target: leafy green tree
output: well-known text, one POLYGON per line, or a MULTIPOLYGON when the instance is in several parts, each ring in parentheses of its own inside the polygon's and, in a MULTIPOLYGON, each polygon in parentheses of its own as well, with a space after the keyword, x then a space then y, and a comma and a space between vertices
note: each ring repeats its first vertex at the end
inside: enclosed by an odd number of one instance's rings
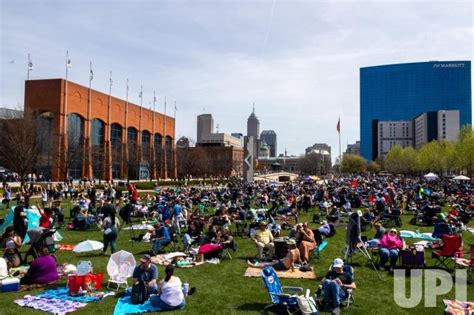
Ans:
POLYGON ((458 141, 455 146, 454 150, 455 162, 458 167, 463 171, 467 172, 468 176, 472 178, 473 174, 474 166, 474 133, 472 125, 465 125, 460 131, 458 137, 458 141))
POLYGON ((341 168, 341 172, 344 173, 361 173, 365 171, 366 165, 366 160, 362 157, 358 155, 350 154, 348 154, 343 156, 341 168))
POLYGON ((368 165, 367 167, 367 171, 371 172, 372 173, 376 173, 380 171, 381 170, 381 166, 376 162, 375 161, 371 161, 368 165))
POLYGON ((390 172, 395 174, 404 173, 403 170, 404 168, 402 156, 403 156, 403 150, 401 146, 397 145, 395 145, 390 149, 385 158, 383 164, 386 171, 390 172))

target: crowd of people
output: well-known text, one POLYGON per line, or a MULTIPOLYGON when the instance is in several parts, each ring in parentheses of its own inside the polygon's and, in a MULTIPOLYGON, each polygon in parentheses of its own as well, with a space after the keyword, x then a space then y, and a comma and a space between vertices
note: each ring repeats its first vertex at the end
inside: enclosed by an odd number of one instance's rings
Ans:
MULTIPOLYGON (((78 186, 71 183, 42 187, 38 190, 42 201, 34 203, 41 215, 40 227, 66 226, 72 229, 88 229, 98 225, 103 231, 104 254, 117 251, 117 239, 120 235, 120 229, 133 223, 133 216, 154 223, 136 240, 150 242, 150 253, 142 258, 133 276, 134 280, 144 278, 152 295, 151 302, 163 308, 182 308, 185 302, 180 293, 181 282, 173 273, 172 265, 166 268, 166 276, 161 283, 157 283, 157 269, 151 262, 151 256, 157 255, 172 242, 177 243, 186 254, 196 247, 208 259, 218 257, 224 249, 236 249, 236 244, 229 228, 235 226, 236 235, 247 237, 248 241, 255 243, 255 256, 258 261, 271 262, 274 269, 295 271, 295 265, 306 265, 310 260, 311 253, 320 245, 322 237, 331 237, 335 231, 334 226, 355 211, 359 212, 362 228, 375 227, 377 233, 368 243, 379 249, 379 269, 392 271, 396 264, 399 253, 404 245, 396 229, 391 227, 386 234, 384 226, 392 223, 396 226, 402 225, 401 214, 413 212, 413 223, 433 225, 433 237, 441 238, 443 234, 457 233, 466 225, 472 215, 472 192, 467 185, 447 180, 429 181, 422 178, 398 177, 354 176, 321 181, 308 180, 303 178, 299 181, 280 184, 261 182, 247 183, 237 180, 215 187, 193 187, 157 188, 152 192, 140 193, 132 183, 124 190, 106 182, 103 190, 97 191, 90 181, 78 186), (287 247, 283 255, 277 255, 276 244, 285 229, 289 231, 284 243, 287 247), (66 225, 62 201, 69 198, 73 205, 70 210, 70 223, 66 225), (302 212, 313 214, 313 228, 306 222, 300 222, 302 212), (447 205, 451 208, 443 215, 441 208, 447 205)), ((31 197, 36 191, 33 187, 27 186, 13 198, 11 190, 7 183, 2 201, 7 207, 12 199, 16 201, 13 226, 6 229, 3 237, 5 252, 4 256, 11 268, 21 264, 20 249, 27 230, 25 210, 32 206, 31 197)), ((323 281, 323 290, 336 301, 343 295, 338 288, 355 288, 355 284, 343 274, 341 261, 334 260, 334 271, 328 273, 323 281)), ((41 265, 53 265, 46 250, 41 250, 41 265)), ((249 262, 251 266, 261 268, 261 264, 249 262)), ((34 274, 25 281, 37 281, 34 274)))

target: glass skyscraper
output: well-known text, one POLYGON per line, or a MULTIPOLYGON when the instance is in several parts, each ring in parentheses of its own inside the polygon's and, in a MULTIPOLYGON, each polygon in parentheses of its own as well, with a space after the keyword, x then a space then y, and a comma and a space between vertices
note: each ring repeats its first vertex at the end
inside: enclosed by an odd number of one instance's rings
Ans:
POLYGON ((460 126, 471 123, 472 102, 471 97, 471 61, 431 61, 429 62, 411 63, 365 67, 360 69, 360 127, 361 155, 368 160, 376 159, 377 151, 376 127, 379 120, 390 121, 409 120, 424 112, 444 110, 460 110, 460 126))

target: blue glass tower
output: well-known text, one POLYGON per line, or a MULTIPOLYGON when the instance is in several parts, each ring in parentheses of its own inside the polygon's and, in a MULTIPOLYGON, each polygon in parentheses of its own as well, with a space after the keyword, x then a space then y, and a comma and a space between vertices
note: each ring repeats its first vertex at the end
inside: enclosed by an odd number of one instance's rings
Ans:
POLYGON ((386 121, 410 120, 416 116, 424 112, 444 110, 460 110, 460 125, 471 124, 472 103, 471 98, 471 61, 431 61, 425 62, 365 67, 360 69, 360 125, 361 155, 368 160, 375 159, 377 153, 374 149, 374 142, 376 135, 374 127, 379 120, 386 121))

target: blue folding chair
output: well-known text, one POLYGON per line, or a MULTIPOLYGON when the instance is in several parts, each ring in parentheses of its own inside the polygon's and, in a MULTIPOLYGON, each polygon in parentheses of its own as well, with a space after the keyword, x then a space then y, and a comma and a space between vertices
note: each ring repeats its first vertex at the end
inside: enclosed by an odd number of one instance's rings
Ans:
POLYGON ((304 288, 298 287, 282 286, 278 277, 274 269, 270 266, 266 266, 266 267, 262 269, 262 277, 268 292, 271 298, 271 303, 265 307, 265 310, 268 311, 281 314, 284 313, 293 314, 299 311, 298 306, 297 298, 297 294, 302 293, 304 288))

